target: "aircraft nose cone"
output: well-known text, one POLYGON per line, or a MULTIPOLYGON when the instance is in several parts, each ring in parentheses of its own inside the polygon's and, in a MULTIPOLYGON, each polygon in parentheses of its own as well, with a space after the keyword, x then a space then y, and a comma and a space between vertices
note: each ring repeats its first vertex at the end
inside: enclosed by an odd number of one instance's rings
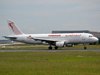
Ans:
POLYGON ((95 41, 98 42, 100 40, 97 38, 95 38, 95 41))

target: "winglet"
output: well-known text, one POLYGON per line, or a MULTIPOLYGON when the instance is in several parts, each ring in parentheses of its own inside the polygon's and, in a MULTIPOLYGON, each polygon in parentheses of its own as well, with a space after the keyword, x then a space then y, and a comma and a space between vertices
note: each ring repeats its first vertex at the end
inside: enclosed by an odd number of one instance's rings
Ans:
POLYGON ((13 33, 16 35, 22 35, 23 34, 20 30, 14 23, 13 21, 9 20, 8 21, 7 19, 8 25, 13 33))

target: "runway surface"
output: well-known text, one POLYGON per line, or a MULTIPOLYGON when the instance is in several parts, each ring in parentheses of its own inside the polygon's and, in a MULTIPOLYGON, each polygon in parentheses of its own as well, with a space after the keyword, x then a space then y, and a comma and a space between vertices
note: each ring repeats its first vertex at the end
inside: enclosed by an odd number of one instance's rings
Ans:
POLYGON ((85 49, 87 50, 81 49, 67 49, 69 50, 65 49, 61 49, 55 50, 41 49, 23 49, 25 50, 19 49, 1 49, 0 52, 21 52, 25 51, 23 52, 27 51, 38 52, 55 52, 68 51, 100 51, 100 49, 85 49))

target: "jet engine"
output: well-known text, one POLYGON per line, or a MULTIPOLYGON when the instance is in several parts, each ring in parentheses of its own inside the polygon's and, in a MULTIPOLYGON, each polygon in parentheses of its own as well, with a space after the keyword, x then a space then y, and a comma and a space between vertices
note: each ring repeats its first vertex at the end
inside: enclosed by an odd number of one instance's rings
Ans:
POLYGON ((64 42, 57 42, 56 41, 55 46, 60 47, 64 47, 65 43, 64 45, 64 42))
POLYGON ((67 47, 73 47, 75 45, 73 44, 66 44, 67 47))

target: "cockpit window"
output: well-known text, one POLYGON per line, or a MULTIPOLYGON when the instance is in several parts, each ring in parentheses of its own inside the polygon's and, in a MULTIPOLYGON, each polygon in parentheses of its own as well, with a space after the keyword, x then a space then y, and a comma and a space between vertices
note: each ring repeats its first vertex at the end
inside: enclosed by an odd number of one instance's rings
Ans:
POLYGON ((89 37, 93 37, 91 34, 89 37))

